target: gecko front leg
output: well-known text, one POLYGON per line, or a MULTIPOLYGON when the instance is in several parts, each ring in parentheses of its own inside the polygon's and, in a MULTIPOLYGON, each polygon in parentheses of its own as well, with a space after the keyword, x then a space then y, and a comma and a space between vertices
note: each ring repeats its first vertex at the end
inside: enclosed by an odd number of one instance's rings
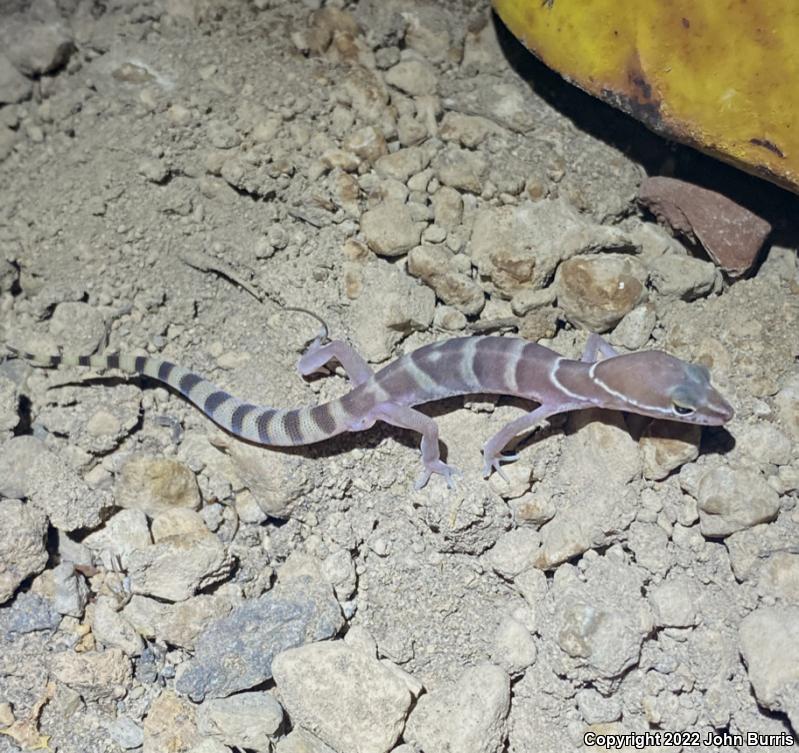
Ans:
POLYGON ((338 361, 344 369, 355 388, 367 381, 375 374, 367 362, 346 342, 338 340, 322 345, 320 338, 316 338, 299 360, 297 366, 299 373, 303 376, 308 376, 319 371, 328 363, 333 360, 338 361))
POLYGON ((460 470, 443 462, 440 458, 440 454, 438 445, 439 435, 438 427, 434 420, 422 413, 412 408, 393 403, 386 402, 375 405, 369 413, 370 418, 382 421, 391 425, 412 430, 422 435, 421 448, 423 471, 415 483, 415 489, 420 489, 425 486, 433 473, 442 475, 450 488, 454 488, 453 476, 462 474, 460 470))
POLYGON ((605 359, 619 355, 617 351, 603 338, 599 335, 595 333, 591 333, 587 340, 580 360, 585 363, 596 363, 598 355, 602 355, 605 359))

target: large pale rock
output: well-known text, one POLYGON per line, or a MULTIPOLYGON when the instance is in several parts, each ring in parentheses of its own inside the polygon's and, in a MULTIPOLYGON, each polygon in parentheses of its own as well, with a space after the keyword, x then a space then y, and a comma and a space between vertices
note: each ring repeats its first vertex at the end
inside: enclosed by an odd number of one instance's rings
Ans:
POLYGON ((47 517, 43 512, 18 500, 10 499, 0 499, 0 574, 0 605, 9 600, 14 594, 17 588, 25 579, 42 571, 47 563, 48 555, 45 546, 45 539, 47 531, 47 517))
POLYGON ((113 648, 102 652, 78 653, 68 650, 53 654, 49 664, 54 677, 78 692, 84 700, 88 702, 111 698, 121 699, 127 692, 132 676, 130 661, 120 649, 113 648))
POLYGON ((138 455, 130 458, 122 468, 118 478, 115 493, 116 503, 121 507, 140 510, 152 517, 159 513, 176 507, 199 508, 201 500, 195 476, 185 465, 168 458, 138 455))
POLYGON ((411 700, 411 695, 404 681, 375 658, 342 642, 322 642, 284 651, 274 658, 273 673, 283 704, 293 721, 312 732, 335 749, 355 753, 387 753, 400 735, 411 700))
POLYGON ((279 703, 268 692, 245 692, 221 699, 209 699, 199 706, 197 717, 199 731, 203 734, 212 736, 229 746, 258 751, 269 751, 271 739, 280 727, 283 717, 283 711, 279 703))

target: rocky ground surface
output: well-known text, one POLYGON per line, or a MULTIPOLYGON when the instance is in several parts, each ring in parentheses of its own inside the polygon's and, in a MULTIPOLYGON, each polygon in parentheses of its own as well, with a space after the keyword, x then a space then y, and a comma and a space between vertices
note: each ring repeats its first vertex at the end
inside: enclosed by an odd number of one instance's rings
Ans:
POLYGON ((621 351, 658 347, 708 367, 737 412, 728 427, 706 430, 599 411, 560 418, 522 444, 520 461, 505 467, 510 481, 481 479, 480 444, 523 408, 516 400, 454 399, 434 408, 451 461, 465 472, 453 492, 437 477, 417 492, 418 437, 384 426, 298 451, 268 451, 229 438, 178 396, 145 379, 101 378, 79 369, 39 370, 13 358, 0 362, 0 750, 292 753, 544 753, 584 749, 587 733, 692 733, 689 738, 654 738, 667 750, 774 750, 799 731, 799 283, 789 198, 746 176, 729 180, 770 211, 774 231, 762 263, 748 279, 730 280, 699 250, 672 238, 635 201, 643 177, 693 166, 696 173, 734 174, 685 150, 673 150, 630 120, 582 95, 524 56, 480 2, 221 0, 20 1, 0 5, 0 341, 40 351, 148 353, 190 366, 241 397, 284 407, 330 399, 348 389, 342 373, 304 383, 293 367, 318 324, 286 306, 311 308, 376 365, 428 342, 464 332, 515 332, 577 357, 589 330, 604 332, 621 351))

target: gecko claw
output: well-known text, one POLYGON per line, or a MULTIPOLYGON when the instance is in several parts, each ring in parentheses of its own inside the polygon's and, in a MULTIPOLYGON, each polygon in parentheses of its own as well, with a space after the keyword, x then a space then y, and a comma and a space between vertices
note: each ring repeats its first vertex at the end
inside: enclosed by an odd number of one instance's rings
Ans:
POLYGON ((434 473, 442 475, 450 489, 455 489, 454 477, 463 475, 461 470, 453 466, 447 464, 440 460, 437 460, 425 465, 424 469, 415 483, 414 488, 418 490, 424 487, 434 473))
POLYGON ((513 454, 501 454, 494 456, 487 456, 484 458, 483 477, 488 479, 492 472, 496 471, 501 478, 507 483, 511 483, 509 479, 499 463, 506 462, 512 462, 518 460, 519 454, 513 454))

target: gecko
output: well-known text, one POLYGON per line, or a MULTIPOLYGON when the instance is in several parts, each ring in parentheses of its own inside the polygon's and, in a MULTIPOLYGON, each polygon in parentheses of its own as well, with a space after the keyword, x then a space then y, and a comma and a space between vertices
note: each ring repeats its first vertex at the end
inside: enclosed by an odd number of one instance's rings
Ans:
POLYGON ((580 360, 567 358, 542 345, 525 339, 492 335, 456 337, 422 346, 375 371, 353 347, 341 340, 327 341, 326 325, 296 364, 303 378, 325 370, 326 365, 338 361, 351 382, 351 391, 326 403, 291 409, 277 409, 241 400, 192 371, 162 359, 140 355, 40 355, 8 347, 12 354, 41 366, 67 365, 116 370, 146 376, 174 389, 220 427, 236 437, 264 446, 299 446, 323 441, 343 433, 367 430, 379 421, 421 434, 422 471, 414 487, 422 489, 434 473, 443 476, 450 488, 460 471, 440 458, 438 424, 414 406, 459 395, 484 394, 513 396, 536 402, 539 406, 511 421, 483 444, 483 475, 487 478, 494 471, 505 478, 501 463, 515 461, 518 454, 503 454, 503 450, 517 435, 530 431, 553 415, 593 407, 706 426, 721 426, 733 418, 733 408, 712 385, 707 367, 686 362, 658 349, 619 354, 600 335, 590 334, 580 360))

